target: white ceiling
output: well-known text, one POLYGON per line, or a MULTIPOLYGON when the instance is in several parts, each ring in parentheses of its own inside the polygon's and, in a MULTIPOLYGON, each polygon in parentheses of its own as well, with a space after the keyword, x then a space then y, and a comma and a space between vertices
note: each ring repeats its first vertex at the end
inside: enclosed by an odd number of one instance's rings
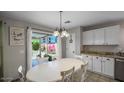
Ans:
MULTIPOLYGON (((71 28, 81 26, 86 26, 95 24, 99 24, 100 23, 113 21, 124 20, 124 12, 118 11, 120 12, 116 11, 103 11, 105 12, 99 11, 91 11, 93 12, 89 11, 64 11, 63 14, 63 26, 66 28, 71 28), (65 24, 64 22, 68 20, 72 21, 71 22, 70 24, 65 24)), ((40 25, 51 28, 55 28, 59 26, 59 12, 57 11, 2 11, 1 10, 0 15, 3 16, 14 19, 24 21, 31 23, 37 24, 40 25)))

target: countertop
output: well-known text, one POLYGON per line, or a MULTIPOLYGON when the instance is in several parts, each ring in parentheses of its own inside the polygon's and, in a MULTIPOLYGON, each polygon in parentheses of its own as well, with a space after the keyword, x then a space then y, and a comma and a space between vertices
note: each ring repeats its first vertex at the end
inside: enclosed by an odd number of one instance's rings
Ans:
POLYGON ((83 54, 95 56, 106 57, 118 59, 124 59, 124 57, 122 56, 120 56, 112 54, 100 54, 96 53, 98 54, 94 53, 81 53, 81 56, 83 54))

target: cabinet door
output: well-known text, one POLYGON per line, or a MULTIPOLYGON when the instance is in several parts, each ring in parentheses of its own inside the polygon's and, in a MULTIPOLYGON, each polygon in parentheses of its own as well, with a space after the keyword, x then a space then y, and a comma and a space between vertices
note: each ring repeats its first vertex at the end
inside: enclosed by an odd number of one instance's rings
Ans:
POLYGON ((102 27, 101 29, 97 29, 93 31, 94 33, 94 44, 97 45, 104 45, 104 29, 102 27))
POLYGON ((83 45, 93 45, 93 31, 91 30, 92 31, 87 31, 83 32, 83 43, 82 41, 83 45))
POLYGON ((105 44, 108 45, 118 45, 119 43, 119 38, 120 26, 118 25, 116 26, 106 27, 105 30, 105 44))
POLYGON ((88 70, 92 70, 91 71, 93 70, 92 58, 93 57, 88 55, 87 54, 86 59, 88 63, 88 70))
POLYGON ((102 62, 103 66, 102 64, 102 70, 103 74, 108 75, 112 77, 114 77, 114 58, 108 58, 104 57, 102 62))
POLYGON ((93 59, 92 58, 94 57, 87 55, 82 55, 83 57, 83 61, 89 62, 88 63, 88 70, 91 70, 92 72, 93 68, 93 59))
POLYGON ((101 61, 102 63, 102 57, 94 56, 93 57, 93 71, 101 73, 102 72, 101 68, 102 70, 101 65, 102 67, 101 61))

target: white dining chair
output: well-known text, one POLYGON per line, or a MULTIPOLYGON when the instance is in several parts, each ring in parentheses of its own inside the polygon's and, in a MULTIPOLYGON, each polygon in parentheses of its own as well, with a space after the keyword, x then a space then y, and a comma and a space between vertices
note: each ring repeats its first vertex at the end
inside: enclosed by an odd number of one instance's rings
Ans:
POLYGON ((24 78, 23 68, 21 64, 18 68, 18 77, 17 78, 12 80, 11 82, 24 82, 25 81, 24 78))
POLYGON ((87 67, 88 63, 86 62, 85 64, 81 65, 80 69, 78 69, 78 70, 74 72, 73 79, 74 82, 81 82, 85 81, 85 80, 87 77, 86 73, 87 75, 87 67))
POLYGON ((87 75, 88 63, 89 62, 85 62, 85 63, 82 67, 83 71, 81 79, 82 82, 86 80, 88 76, 87 75))
POLYGON ((61 72, 62 79, 61 82, 73 82, 73 75, 75 67, 72 68, 68 70, 64 71, 61 72))
POLYGON ((24 82, 24 77, 22 65, 21 64, 18 68, 18 77, 17 78, 9 77, 4 78, 4 77, 0 79, 4 81, 2 82, 24 82))
POLYGON ((24 77, 23 68, 21 64, 18 68, 18 78, 19 78, 21 82, 24 82, 24 77))
POLYGON ((80 55, 76 55, 73 57, 79 60, 83 61, 83 57, 80 55))

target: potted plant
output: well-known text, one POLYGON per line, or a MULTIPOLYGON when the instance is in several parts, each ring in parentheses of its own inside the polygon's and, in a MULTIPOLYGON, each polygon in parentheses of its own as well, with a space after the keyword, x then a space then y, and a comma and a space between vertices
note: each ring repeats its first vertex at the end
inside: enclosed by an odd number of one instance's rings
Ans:
POLYGON ((52 56, 51 56, 47 54, 45 54, 44 57, 48 57, 48 61, 52 61, 52 56))

